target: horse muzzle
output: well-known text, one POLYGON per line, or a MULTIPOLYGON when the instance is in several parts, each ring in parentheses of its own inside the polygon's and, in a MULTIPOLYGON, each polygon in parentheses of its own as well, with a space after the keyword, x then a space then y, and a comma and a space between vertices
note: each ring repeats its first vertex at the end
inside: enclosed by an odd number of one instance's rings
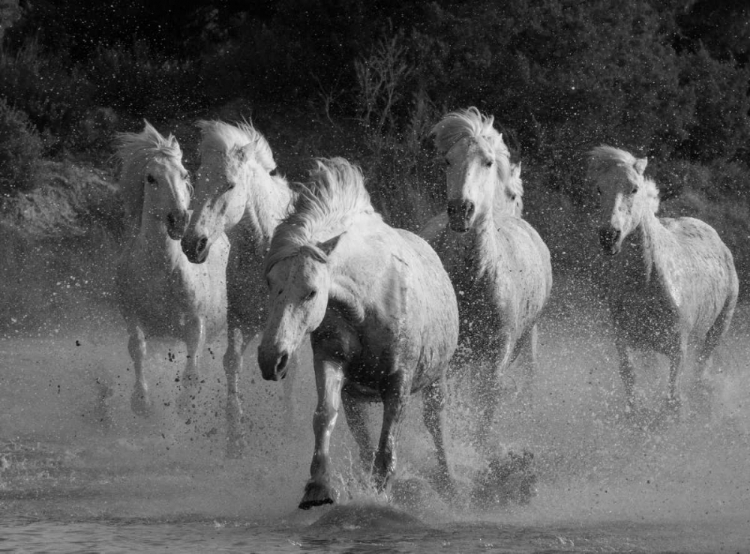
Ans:
POLYGON ((264 380, 277 381, 284 379, 287 373, 290 357, 288 351, 274 352, 270 352, 262 348, 262 344, 258 349, 258 363, 264 380))
POLYGON ((455 200, 449 200, 447 210, 449 221, 449 226, 453 231, 461 233, 467 232, 471 226, 471 221, 475 211, 475 204, 469 200, 457 199, 455 200))
POLYGON ((599 242, 605 252, 611 255, 617 254, 620 250, 620 242, 619 240, 622 232, 612 227, 604 227, 599 230, 599 242))
POLYGON ((209 251, 208 238, 204 235, 195 237, 183 236, 181 241, 181 245, 183 252, 191 263, 198 264, 202 263, 206 260, 209 251))
POLYGON ((182 210, 180 211, 172 211, 167 214, 167 222, 166 224, 168 236, 173 240, 181 240, 183 237, 187 229, 189 221, 189 215, 187 211, 182 210))

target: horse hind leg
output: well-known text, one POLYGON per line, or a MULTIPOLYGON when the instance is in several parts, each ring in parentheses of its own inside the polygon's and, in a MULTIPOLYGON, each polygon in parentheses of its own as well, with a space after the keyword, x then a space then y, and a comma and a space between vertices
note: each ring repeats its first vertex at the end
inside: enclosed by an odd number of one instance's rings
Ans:
POLYGON ((434 483, 439 493, 446 499, 455 499, 455 490, 448 463, 445 448, 445 423, 444 419, 445 397, 445 381, 442 379, 424 390, 423 397, 423 419, 426 427, 433 439, 435 445, 437 458, 437 474, 434 483))
POLYGON ((185 414, 191 409, 195 409, 195 400, 200 387, 199 361, 206 341, 205 320, 201 317, 196 317, 189 325, 186 331, 187 358, 186 365, 181 380, 181 391, 178 397, 177 406, 179 412, 185 414))
POLYGON ((147 352, 147 347, 144 333, 141 327, 136 324, 129 325, 129 335, 128 350, 131 358, 134 364, 135 382, 133 392, 131 396, 131 410, 136 414, 142 416, 150 416, 153 411, 153 407, 152 402, 148 393, 148 387, 143 370, 143 365, 147 352))
POLYGON ((690 389, 690 402, 698 412, 706 415, 710 414, 711 408, 712 383, 710 373, 712 359, 715 355, 715 351, 729 327, 734 306, 730 308, 725 308, 709 330, 705 338, 698 348, 696 355, 695 380, 690 389))
POLYGON ((368 474, 371 473, 374 459, 374 450, 371 437, 369 430, 369 419, 367 411, 367 406, 363 403, 358 401, 348 393, 346 387, 342 391, 342 401, 347 422, 351 432, 358 446, 360 460, 363 468, 368 474))
POLYGON ((634 416, 636 412, 634 388, 635 388, 635 375, 633 366, 627 351, 627 347, 623 339, 615 337, 615 345, 618 357, 619 365, 619 370, 625 393, 625 398, 626 402, 625 409, 625 414, 628 418, 634 416))
POLYGON ((675 413, 679 413, 682 403, 678 389, 679 383, 679 379, 684 370, 684 366, 687 350, 687 336, 683 334, 677 338, 676 342, 672 347, 669 357, 670 361, 670 366, 668 380, 668 389, 666 401, 666 406, 667 410, 675 413))
POLYGON ((538 327, 535 323, 523 338, 521 346, 521 361, 523 382, 519 392, 520 399, 525 405, 530 406, 533 399, 533 389, 534 377, 537 373, 538 367, 538 327))
POLYGON ((227 391, 226 410, 227 432, 226 457, 232 459, 238 459, 242 457, 246 444, 242 424, 242 410, 239 392, 239 375, 242 371, 243 359, 243 354, 248 344, 254 335, 250 333, 244 333, 240 327, 236 326, 229 329, 227 339, 227 349, 223 358, 223 362, 226 378, 227 391))
POLYGON ((397 461, 396 448, 402 425, 404 412, 409 398, 409 391, 402 373, 398 372, 391 377, 382 394, 383 406, 383 422, 378 447, 373 466, 373 475, 378 491, 387 491, 390 480, 395 471, 397 461))

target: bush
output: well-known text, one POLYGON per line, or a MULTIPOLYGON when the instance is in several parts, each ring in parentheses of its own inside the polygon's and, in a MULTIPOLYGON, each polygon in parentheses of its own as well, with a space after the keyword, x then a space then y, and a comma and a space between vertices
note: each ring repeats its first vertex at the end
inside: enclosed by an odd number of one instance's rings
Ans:
POLYGON ((136 41, 132 46, 111 48, 100 47, 88 66, 87 75, 95 87, 96 105, 110 107, 136 116, 158 121, 196 111, 203 106, 203 98, 200 93, 199 78, 196 63, 176 60, 154 51, 144 41, 136 41))
POLYGON ((49 52, 43 52, 35 40, 30 40, 13 55, 0 50, 0 98, 5 98, 11 105, 27 114, 29 119, 44 136, 47 148, 55 148, 63 145, 73 136, 72 131, 87 109, 91 107, 93 89, 78 69, 65 69, 70 65, 65 58, 49 52))
POLYGON ((33 188, 35 171, 42 152, 42 144, 37 132, 29 122, 25 114, 9 106, 4 99, 0 98, 0 201, 17 190, 25 191, 33 188))

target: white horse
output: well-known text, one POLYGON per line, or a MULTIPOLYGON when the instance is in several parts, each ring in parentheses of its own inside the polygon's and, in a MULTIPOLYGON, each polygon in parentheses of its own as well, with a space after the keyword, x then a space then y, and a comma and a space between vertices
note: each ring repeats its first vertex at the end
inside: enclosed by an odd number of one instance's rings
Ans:
POLYGON ((177 405, 184 409, 192 403, 199 388, 198 363, 207 339, 212 338, 225 328, 226 298, 225 273, 230 245, 224 235, 216 237, 216 247, 201 268, 191 264, 181 250, 179 241, 188 223, 188 206, 191 190, 188 174, 182 163, 182 152, 176 139, 171 135, 165 139, 146 121, 143 133, 120 133, 116 155, 122 162, 120 185, 132 226, 126 249, 119 262, 116 279, 119 306, 126 323, 129 336, 129 353, 134 363, 136 381, 131 400, 132 411, 145 416, 152 410, 152 404, 143 370, 147 339, 153 337, 173 337, 184 341, 187 346, 187 362, 181 382, 182 389, 177 405))
POLYGON ((658 218, 659 197, 655 183, 644 175, 647 158, 637 159, 627 151, 601 145, 590 152, 589 174, 599 195, 601 212, 600 242, 604 252, 612 256, 608 263, 607 292, 622 380, 625 388, 627 413, 633 414, 635 407, 634 389, 635 377, 627 352, 627 347, 664 353, 670 358, 669 388, 666 400, 668 408, 677 411, 681 404, 678 392, 678 378, 683 371, 689 339, 694 339, 698 344, 696 375, 700 383, 712 353, 729 327, 738 297, 738 280, 732 254, 712 227, 694 218, 658 218))
POLYGON ((315 447, 310 476, 300 507, 304 508, 335 502, 337 495, 334 487, 329 452, 330 439, 342 400, 348 424, 357 442, 361 460, 366 469, 373 467, 377 487, 385 490, 395 469, 398 436, 410 394, 424 391, 424 421, 436 445, 440 488, 445 495, 453 491, 443 441, 442 411, 446 369, 458 342, 458 316, 455 293, 438 257, 425 241, 412 233, 388 226, 372 207, 360 170, 341 158, 320 161, 311 175, 310 188, 301 191, 293 213, 276 229, 266 261, 266 273, 271 294, 268 320, 258 352, 258 362, 264 379, 281 379, 287 370, 289 358, 311 333, 319 405, 314 415, 315 447), (382 429, 376 454, 373 450, 363 402, 382 401, 383 405, 382 429))
MULTIPOLYGON (((276 226, 287 213, 294 194, 286 179, 276 174, 276 166, 270 146, 261 133, 248 123, 232 125, 219 121, 201 121, 197 124, 203 133, 200 149, 201 162, 196 181, 195 211, 182 240, 183 251, 193 263, 202 264, 213 250, 215 242, 226 234, 231 244, 230 256, 226 274, 228 303, 227 313, 228 343, 223 361, 227 382, 227 456, 241 457, 245 442, 241 423, 242 411, 238 390, 238 381, 242 368, 244 351, 263 326, 267 293, 262 261, 276 226)), ((292 381, 291 377, 285 381, 286 411, 290 419, 293 410, 291 391, 292 381)))
POLYGON ((529 393, 537 355, 537 322, 551 292, 552 274, 549 250, 537 232, 524 220, 520 218, 522 189, 519 164, 511 168, 509 151, 500 134, 493 126, 494 118, 484 116, 475 108, 447 114, 434 128, 437 149, 445 158, 447 166, 448 213, 435 216, 420 233, 436 250, 450 276, 457 293, 461 324, 460 345, 471 361, 478 364, 476 388, 482 419, 477 437, 481 448, 486 446, 498 400, 500 380, 514 360, 522 353, 526 376, 525 391, 529 393))

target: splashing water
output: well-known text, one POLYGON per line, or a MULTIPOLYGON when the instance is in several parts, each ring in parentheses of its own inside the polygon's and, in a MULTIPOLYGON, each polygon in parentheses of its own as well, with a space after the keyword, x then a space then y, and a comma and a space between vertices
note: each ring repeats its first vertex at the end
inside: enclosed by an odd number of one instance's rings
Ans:
MULTIPOLYGON (((148 378, 157 409, 152 419, 143 420, 129 411, 133 378, 124 331, 114 314, 100 313, 95 324, 77 328, 69 324, 51 336, 6 336, 0 340, 0 516, 5 533, 0 548, 57 551, 150 549, 296 552, 303 550, 333 552, 536 551, 597 552, 620 551, 750 551, 750 394, 748 306, 739 307, 733 327, 713 366, 710 416, 687 404, 679 421, 662 420, 659 409, 666 386, 666 361, 636 354, 638 396, 646 416, 636 424, 623 419, 624 399, 604 313, 581 302, 561 307, 553 304, 540 329, 540 366, 530 403, 511 393, 504 397, 494 426, 499 446, 533 452, 537 494, 529 504, 473 505, 470 492, 488 464, 472 445, 475 415, 461 379, 450 382, 448 454, 460 491, 454 504, 446 504, 429 484, 435 463, 432 443, 422 423, 418 398, 411 403, 399 446, 399 469, 390 499, 368 486, 342 415, 334 432, 331 449, 344 505, 303 512, 295 509, 308 475, 313 446, 311 419, 316 399, 309 347, 302 354, 301 374, 295 385, 296 416, 287 426, 280 384, 263 382, 254 361, 255 343, 249 346, 241 382, 249 444, 245 460, 224 460, 224 377, 221 365, 223 339, 209 346, 204 359, 203 385, 195 411, 180 416, 175 403, 185 351, 166 343, 150 353, 148 378)), ((379 430, 380 407, 372 406, 373 433, 379 430)), ((688 399, 692 375, 685 374, 681 387, 688 399)))

